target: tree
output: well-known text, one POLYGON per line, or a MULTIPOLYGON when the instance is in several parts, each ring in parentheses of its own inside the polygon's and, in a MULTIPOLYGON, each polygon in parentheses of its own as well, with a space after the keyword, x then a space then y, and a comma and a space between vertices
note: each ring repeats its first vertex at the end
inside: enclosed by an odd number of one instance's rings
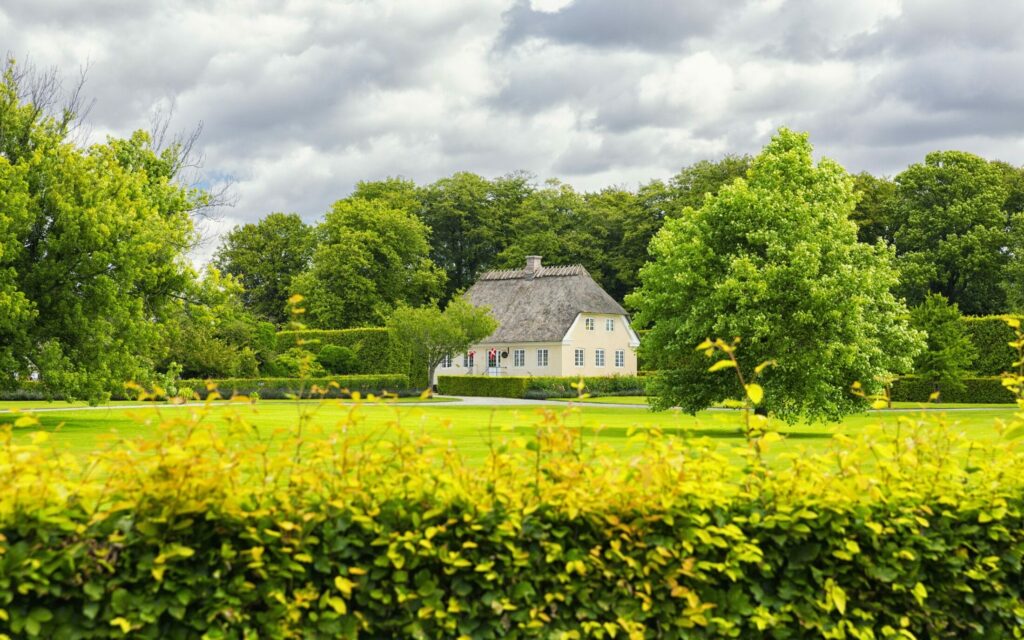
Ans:
POLYGON ((444 294, 447 299, 472 285, 481 272, 496 265, 495 258, 506 246, 520 213, 523 201, 534 190, 525 174, 514 174, 492 181, 468 172, 459 172, 421 189, 419 217, 431 230, 431 259, 446 272, 448 279, 444 294))
POLYGON ((677 215, 687 208, 699 208, 707 195, 715 195, 724 187, 745 176, 751 164, 752 160, 750 156, 729 154, 716 161, 702 160, 684 168, 669 180, 667 187, 670 198, 670 216, 677 215))
POLYGON ((76 119, 75 98, 62 108, 55 106, 60 87, 48 76, 31 76, 10 62, 0 82, 0 368, 0 386, 35 375, 53 392, 100 402, 129 380, 148 380, 163 346, 159 330, 171 304, 194 276, 183 254, 196 241, 190 214, 209 199, 205 192, 178 184, 176 175, 181 149, 173 146, 158 152, 145 132, 82 149, 69 140, 76 119))
POLYGON ((774 359, 777 364, 761 373, 765 408, 788 421, 804 418, 834 418, 863 409, 863 402, 850 393, 851 384, 858 381, 874 391, 887 373, 908 371, 923 338, 907 326, 907 310, 890 292, 897 279, 888 248, 857 243, 856 227, 848 218, 855 204, 852 181, 838 164, 826 158, 815 166, 808 137, 782 128, 752 164, 745 180, 738 180, 705 199, 701 209, 688 209, 665 225, 651 243, 652 260, 641 271, 642 286, 626 300, 638 310, 637 325, 651 327, 640 346, 644 358, 661 372, 654 381, 658 407, 678 405, 692 413, 737 395, 736 380, 708 371, 709 361, 694 347, 707 338, 743 338, 738 353, 746 380, 760 363, 774 359))
POLYGON ((436 370, 444 358, 466 351, 470 345, 478 342, 492 333, 497 327, 497 323, 489 313, 489 309, 474 306, 460 296, 451 300, 443 312, 433 305, 417 308, 402 306, 395 310, 387 324, 402 347, 409 356, 411 380, 432 384, 436 370))
POLYGON ((892 244, 894 240, 895 227, 894 212, 896 200, 896 184, 890 179, 876 177, 866 172, 853 175, 855 193, 860 197, 850 219, 858 225, 858 241, 872 244, 881 241, 892 244))
POLYGON ((924 163, 913 165, 896 177, 897 189, 895 244, 901 271, 900 293, 912 305, 922 303, 929 293, 940 293, 967 314, 978 315, 1002 313, 1007 307, 1004 285, 1011 262, 1019 258, 1006 249, 1014 242, 1012 230, 1022 214, 1005 211, 1009 193, 1004 175, 997 166, 969 153, 954 151, 928 153, 924 163))
POLYGON ((237 226, 226 235, 214 258, 214 263, 220 271, 236 277, 243 286, 242 299, 247 309, 259 316, 280 326, 288 320, 286 302, 290 294, 293 279, 308 267, 314 247, 312 229, 304 223, 297 214, 271 213, 258 222, 237 226))
POLYGON ((343 328, 381 325, 399 304, 420 305, 441 295, 445 280, 444 273, 429 259, 428 228, 411 214, 391 208, 381 201, 370 201, 356 198, 338 201, 316 229, 317 244, 309 269, 293 279, 293 292, 303 294, 310 324, 320 328, 343 328))
POLYGON ((921 304, 911 309, 911 325, 927 335, 926 348, 917 355, 914 362, 914 372, 932 383, 935 390, 950 390, 961 391, 965 388, 962 380, 968 372, 977 356, 977 351, 967 332, 956 304, 951 304, 942 294, 929 294, 921 304))

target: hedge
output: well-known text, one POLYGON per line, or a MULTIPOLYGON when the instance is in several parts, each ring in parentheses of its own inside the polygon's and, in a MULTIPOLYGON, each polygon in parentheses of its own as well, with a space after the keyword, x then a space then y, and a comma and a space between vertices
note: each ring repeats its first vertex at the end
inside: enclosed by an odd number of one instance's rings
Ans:
POLYGON ((292 347, 299 346, 317 355, 322 347, 329 344, 353 349, 355 354, 353 374, 384 374, 405 370, 408 364, 391 332, 385 328, 353 328, 355 329, 282 331, 277 334, 277 352, 283 352, 292 347))
POLYGON ((385 391, 402 395, 409 390, 408 376, 402 374, 335 376, 311 379, 282 378, 220 379, 203 380, 195 379, 184 379, 177 382, 177 390, 190 389, 204 399, 207 394, 208 385, 213 385, 222 396, 258 394, 260 399, 282 399, 291 397, 301 391, 306 396, 320 396, 311 392, 313 386, 326 391, 326 397, 346 397, 352 392, 380 394, 385 391), (338 387, 332 386, 332 382, 337 383, 338 387))
POLYGON ((628 465, 573 440, 567 424, 537 424, 538 437, 520 448, 517 435, 496 443, 484 465, 468 466, 446 444, 394 426, 391 439, 368 433, 357 420, 280 436, 272 446, 209 422, 199 411, 175 414, 174 423, 150 432, 146 447, 106 444, 84 472, 55 454, 44 433, 21 439, 0 435, 0 635, 21 638, 583 638, 1019 638, 1024 624, 1024 455, 1007 441, 967 443, 942 423, 879 428, 843 439, 843 454, 797 455, 767 472, 750 457, 746 472, 712 450, 652 437, 631 450, 628 465))
MULTIPOLYGON (((447 395, 526 398, 575 397, 579 392, 571 386, 579 383, 580 377, 560 377, 474 376, 438 376, 438 392, 447 395)), ((584 392, 595 396, 606 395, 646 395, 646 383, 636 376, 611 376, 607 377, 584 377, 584 392)))
POLYGON ((501 376, 438 376, 437 381, 438 393, 445 395, 521 398, 525 395, 531 378, 525 377, 501 376))
MULTIPOLYGON (((964 386, 963 390, 950 389, 946 390, 939 389, 941 402, 958 403, 1011 403, 1015 400, 1013 393, 1002 384, 1002 377, 973 377, 961 379, 964 386)), ((915 376, 907 376, 897 379, 893 384, 891 390, 891 399, 895 401, 927 403, 935 389, 933 383, 915 376)))
POLYGON ((1003 373, 1014 371, 1013 363, 1016 359, 1016 353, 1008 347, 1008 342, 1015 340, 1014 330, 1006 324, 1005 317, 1011 317, 1024 318, 1020 316, 966 316, 961 319, 967 331, 968 336, 977 349, 977 358, 972 368, 975 373, 980 376, 997 376, 1003 373))

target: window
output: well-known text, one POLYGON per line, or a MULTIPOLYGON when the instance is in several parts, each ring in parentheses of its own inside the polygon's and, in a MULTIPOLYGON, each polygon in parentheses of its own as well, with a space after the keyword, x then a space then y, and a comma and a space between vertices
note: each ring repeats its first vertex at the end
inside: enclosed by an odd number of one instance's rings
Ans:
POLYGON ((467 368, 471 368, 474 366, 475 352, 470 352, 463 355, 463 367, 467 368))
POLYGON ((606 329, 606 331, 611 332, 613 332, 615 328, 615 323, 614 319, 606 319, 605 325, 606 329))
POLYGON ((499 355, 496 349, 490 349, 488 353, 487 363, 487 367, 494 368, 499 366, 499 355))
POLYGON ((521 367, 525 366, 525 349, 516 349, 513 353, 513 366, 517 367, 521 367))
POLYGON ((598 367, 605 367, 605 349, 595 349, 595 365, 598 367))
POLYGON ((441 367, 444 368, 451 368, 453 363, 453 359, 451 355, 447 355, 442 358, 441 367))
POLYGON ((596 322, 594 318, 585 318, 585 326, 586 330, 591 331, 595 331, 596 322))
POLYGON ((547 367, 549 362, 549 354, 548 349, 537 349, 537 367, 547 367))
POLYGON ((584 349, 578 348, 575 351, 575 366, 579 367, 583 367, 585 363, 585 353, 584 349))
POLYGON ((615 367, 625 367, 625 354, 624 350, 615 350, 615 367))

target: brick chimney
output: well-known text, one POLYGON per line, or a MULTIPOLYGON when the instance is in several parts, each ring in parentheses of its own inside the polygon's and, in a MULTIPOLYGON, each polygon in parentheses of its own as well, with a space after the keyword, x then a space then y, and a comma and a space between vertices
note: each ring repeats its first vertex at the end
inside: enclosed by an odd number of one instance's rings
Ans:
POLYGON ((526 256, 526 272, 529 278, 535 277, 541 269, 541 264, 542 256, 536 255, 526 256))

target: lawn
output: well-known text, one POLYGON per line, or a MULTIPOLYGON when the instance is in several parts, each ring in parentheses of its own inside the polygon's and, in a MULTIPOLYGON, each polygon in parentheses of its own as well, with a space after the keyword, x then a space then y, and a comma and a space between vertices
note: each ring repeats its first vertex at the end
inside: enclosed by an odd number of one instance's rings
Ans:
MULTIPOLYGON (((295 428, 300 411, 315 411, 311 424, 328 432, 353 414, 356 418, 350 431, 387 438, 397 424, 451 443, 470 461, 484 460, 491 443, 518 436, 531 436, 544 419, 559 415, 569 427, 582 427, 588 441, 606 445, 625 455, 640 444, 628 437, 632 431, 657 428, 671 437, 709 438, 721 444, 726 453, 744 442, 739 431, 741 416, 737 411, 713 410, 691 416, 675 411, 653 413, 645 407, 608 407, 597 404, 572 408, 565 406, 473 406, 454 404, 423 406, 368 404, 357 407, 336 401, 297 404, 289 401, 264 401, 254 404, 219 405, 213 408, 209 418, 226 429, 230 416, 242 416, 263 434, 284 433, 295 428)), ((44 429, 52 433, 49 443, 57 449, 84 456, 110 445, 111 437, 138 438, 154 437, 156 424, 197 408, 148 405, 128 408, 72 409, 37 413, 44 429)), ((786 437, 772 447, 769 457, 809 450, 823 450, 836 432, 852 435, 878 422, 895 425, 900 416, 922 416, 921 412, 912 410, 893 411, 851 416, 836 425, 821 424, 789 426, 778 424, 778 431, 786 437)), ((932 418, 946 417, 951 427, 964 432, 970 439, 989 440, 998 437, 994 429, 995 418, 1011 419, 1013 408, 928 412, 932 418)), ((28 441, 31 429, 15 429, 16 441, 28 441)), ((14 414, 0 414, 0 424, 14 422, 14 414)))

